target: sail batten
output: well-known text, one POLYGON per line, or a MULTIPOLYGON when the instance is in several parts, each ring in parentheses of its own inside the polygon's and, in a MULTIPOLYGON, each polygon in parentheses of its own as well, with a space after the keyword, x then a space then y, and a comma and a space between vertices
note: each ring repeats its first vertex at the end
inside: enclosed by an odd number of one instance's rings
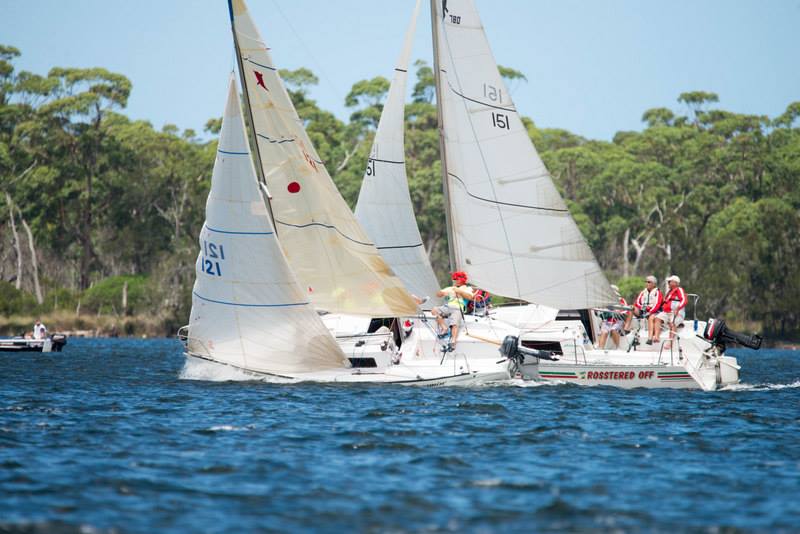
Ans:
POLYGON ((563 309, 585 308, 604 305, 615 300, 605 276, 572 217, 530 139, 494 60, 479 17, 472 0, 431 1, 438 97, 442 135, 444 189, 449 198, 453 268, 467 271, 474 284, 496 294, 563 309))
POLYGON ((378 251, 411 293, 420 296, 433 296, 438 289, 438 282, 429 261, 417 224, 409 191, 404 152, 405 94, 407 71, 420 4, 418 0, 402 48, 370 152, 355 211, 356 217, 374 242, 378 251))
POLYGON ((261 167, 261 175, 269 191, 269 201, 281 245, 292 269, 316 307, 324 311, 380 317, 416 314, 417 306, 406 289, 376 248, 373 241, 359 224, 334 184, 322 159, 316 151, 290 98, 269 53, 242 0, 231 0, 232 23, 242 83, 247 89, 245 93, 261 167))

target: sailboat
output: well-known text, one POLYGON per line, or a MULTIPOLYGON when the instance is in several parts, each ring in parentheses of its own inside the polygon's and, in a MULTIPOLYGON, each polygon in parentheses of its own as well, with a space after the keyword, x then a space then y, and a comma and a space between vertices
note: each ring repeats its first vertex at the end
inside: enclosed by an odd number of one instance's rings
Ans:
MULTIPOLYGON (((558 356, 519 371, 526 378, 587 385, 716 389, 738 382, 740 368, 735 358, 724 354, 726 343, 735 342, 750 348, 760 347, 760 336, 744 336, 728 331, 720 335, 720 321, 695 321, 648 351, 635 343, 642 331, 629 334, 620 348, 592 347, 600 321, 592 309, 606 309, 618 300, 592 252, 572 218, 527 133, 494 60, 473 0, 431 0, 435 70, 448 236, 452 269, 466 270, 477 285, 497 294, 561 310, 555 319, 520 333, 521 346, 547 350, 558 356)), ((509 317, 498 309, 497 317, 509 317)))
MULTIPOLYGON (((240 109, 229 102, 223 127, 237 129, 237 135, 222 135, 209 201, 198 260, 192 315, 186 336, 187 359, 206 359, 254 373, 296 380, 399 383, 433 385, 471 384, 517 376, 522 378, 624 386, 717 388, 738 380, 738 365, 725 352, 719 336, 677 338, 677 356, 651 353, 593 350, 589 344, 597 321, 587 310, 615 301, 607 280, 563 202, 522 125, 494 61, 472 1, 431 2, 440 139, 451 268, 467 271, 478 285, 494 293, 534 304, 495 309, 491 313, 466 318, 455 350, 440 343, 429 314, 418 309, 407 287, 431 288, 432 270, 422 255, 402 164, 402 90, 392 91, 372 149, 356 217, 348 210, 307 135, 243 1, 232 0, 229 5, 245 105, 254 138, 252 155, 245 143, 240 109), (216 214, 238 208, 253 220, 230 218, 230 227, 217 228, 216 214), (391 328, 365 328, 364 317, 394 317, 391 328), (248 162, 250 173, 230 171, 226 162, 235 155, 248 162), (228 270, 233 249, 248 266, 228 270), (217 193, 226 187, 247 195, 231 199, 217 193), (378 206, 387 191, 394 195, 392 207, 378 206), (575 309, 582 310, 575 318, 562 311, 575 309), (392 213, 387 223, 380 220, 380 213, 392 213), (367 234, 358 220, 372 228, 367 234)), ((407 37, 395 78, 406 69, 411 37, 407 37)))
MULTIPOLYGON (((204 360, 233 367, 254 375, 290 380, 334 382, 373 382, 430 385, 472 384, 508 378, 510 365, 498 355, 499 342, 480 342, 469 358, 461 352, 445 350, 424 314, 347 207, 315 151, 242 0, 229 2, 246 110, 254 139, 248 144, 234 81, 230 85, 198 253, 191 319, 183 334, 188 363, 204 360), (329 316, 354 317, 403 317, 415 324, 407 328, 385 328, 346 337, 322 322, 329 316)), ((493 337, 500 340, 517 329, 494 325, 493 337)))

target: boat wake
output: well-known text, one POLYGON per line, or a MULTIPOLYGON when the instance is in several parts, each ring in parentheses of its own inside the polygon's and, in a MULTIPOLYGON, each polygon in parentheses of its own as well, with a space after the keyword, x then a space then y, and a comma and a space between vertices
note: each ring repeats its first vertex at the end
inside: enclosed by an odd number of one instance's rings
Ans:
POLYGON ((719 391, 765 391, 800 388, 800 380, 787 384, 774 384, 770 383, 762 384, 751 384, 743 383, 730 385, 723 388, 719 391))
POLYGON ((238 368, 209 361, 200 360, 195 358, 190 358, 185 362, 184 366, 179 375, 179 379, 186 380, 193 380, 219 382, 244 382, 248 381, 285 383, 291 381, 275 377, 268 377, 252 374, 238 368))
POLYGON ((486 385, 494 387, 511 387, 530 388, 548 386, 557 386, 567 383, 565 382, 553 380, 549 381, 529 380, 524 380, 520 378, 509 378, 511 379, 493 381, 486 385))

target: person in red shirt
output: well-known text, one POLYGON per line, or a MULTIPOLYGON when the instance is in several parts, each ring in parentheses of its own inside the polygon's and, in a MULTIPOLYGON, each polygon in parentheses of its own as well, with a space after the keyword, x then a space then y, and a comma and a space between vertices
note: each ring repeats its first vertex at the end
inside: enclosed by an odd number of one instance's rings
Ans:
POLYGON ((668 323, 670 330, 670 339, 672 339, 678 326, 682 324, 685 316, 685 309, 687 302, 687 297, 685 291, 680 285, 680 277, 673 275, 667 278, 668 286, 668 290, 665 296, 661 311, 656 315, 655 322, 655 327, 650 335, 651 337, 647 344, 657 343, 659 341, 661 328, 663 323, 668 323))

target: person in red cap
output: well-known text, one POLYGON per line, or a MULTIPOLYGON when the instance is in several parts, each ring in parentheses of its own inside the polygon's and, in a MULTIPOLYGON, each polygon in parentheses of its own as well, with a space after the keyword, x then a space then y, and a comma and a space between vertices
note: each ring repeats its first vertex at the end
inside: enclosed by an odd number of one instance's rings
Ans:
POLYGON ((465 307, 465 303, 474 298, 474 292, 467 284, 468 276, 462 271, 457 271, 452 273, 451 278, 454 284, 438 291, 436 296, 445 298, 445 303, 432 309, 432 313, 436 319, 439 328, 437 333, 440 338, 446 338, 449 330, 451 338, 451 348, 455 347, 458 331, 458 317, 465 307))

